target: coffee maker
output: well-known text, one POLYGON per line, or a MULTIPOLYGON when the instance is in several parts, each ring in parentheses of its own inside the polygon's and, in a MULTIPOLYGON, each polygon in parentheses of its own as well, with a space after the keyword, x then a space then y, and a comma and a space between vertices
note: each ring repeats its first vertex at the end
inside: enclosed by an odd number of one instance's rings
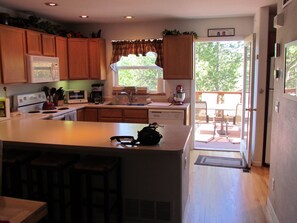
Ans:
POLYGON ((104 102, 103 93, 104 88, 104 84, 100 83, 96 84, 92 84, 92 90, 90 94, 90 102, 97 104, 102 104, 104 102))
POLYGON ((185 93, 182 85, 177 85, 176 88, 176 92, 173 96, 174 104, 177 105, 182 105, 185 99, 185 93))

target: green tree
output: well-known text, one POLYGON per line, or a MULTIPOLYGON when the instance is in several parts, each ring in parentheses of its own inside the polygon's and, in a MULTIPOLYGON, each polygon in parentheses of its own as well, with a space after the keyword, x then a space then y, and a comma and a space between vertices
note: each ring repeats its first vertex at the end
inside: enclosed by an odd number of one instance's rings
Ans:
POLYGON ((196 89, 199 91, 234 91, 241 90, 240 83, 242 79, 243 63, 243 41, 229 41, 227 42, 198 42, 195 49, 196 51, 196 89))
POLYGON ((145 86, 152 90, 156 90, 157 84, 157 78, 163 76, 163 71, 159 67, 155 65, 156 57, 156 53, 149 52, 146 56, 138 55, 139 56, 134 55, 130 55, 126 57, 123 56, 117 64, 118 68, 118 82, 120 86, 145 86))

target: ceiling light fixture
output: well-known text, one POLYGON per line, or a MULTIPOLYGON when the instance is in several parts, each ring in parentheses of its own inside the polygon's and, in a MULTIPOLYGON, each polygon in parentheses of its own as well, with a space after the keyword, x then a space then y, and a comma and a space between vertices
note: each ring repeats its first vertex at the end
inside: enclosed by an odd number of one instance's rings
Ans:
POLYGON ((58 6, 58 4, 53 2, 46 2, 45 5, 55 7, 53 6, 58 6))
POLYGON ((128 15, 123 17, 126 19, 133 19, 134 17, 130 15, 128 15))
POLYGON ((83 19, 90 17, 87 15, 80 15, 79 17, 83 19))

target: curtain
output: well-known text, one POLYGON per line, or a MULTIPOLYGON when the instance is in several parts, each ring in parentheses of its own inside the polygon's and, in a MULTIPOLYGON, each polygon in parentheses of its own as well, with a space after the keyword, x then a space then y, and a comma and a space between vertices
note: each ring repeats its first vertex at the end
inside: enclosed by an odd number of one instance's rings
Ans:
POLYGON ((110 65, 113 70, 117 70, 116 69, 115 63, 119 61, 120 60, 122 56, 127 56, 130 54, 134 54, 137 56, 141 54, 142 56, 146 55, 146 53, 150 52, 154 52, 157 54, 156 65, 160 67, 163 67, 163 40, 157 39, 153 39, 155 40, 144 40, 122 41, 113 41, 112 44, 113 49, 112 52, 112 56, 111 60, 110 65))

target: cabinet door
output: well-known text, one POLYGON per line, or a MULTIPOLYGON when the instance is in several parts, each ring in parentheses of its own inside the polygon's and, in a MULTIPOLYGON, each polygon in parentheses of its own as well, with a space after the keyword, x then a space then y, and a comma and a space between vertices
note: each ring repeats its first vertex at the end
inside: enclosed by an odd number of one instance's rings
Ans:
POLYGON ((42 46, 41 33, 29 30, 26 30, 27 42, 27 53, 33 55, 42 55, 42 46))
POLYGON ((86 109, 78 109, 77 112, 77 121, 84 121, 84 110, 86 109))
POLYGON ((89 39, 89 77, 90 79, 99 80, 105 80, 106 78, 106 49, 105 40, 103 39, 96 38, 94 39, 89 39))
POLYGON ((84 111, 84 121, 89 121, 96 122, 98 121, 97 108, 85 108, 84 111))
POLYGON ((61 37, 56 37, 56 55, 59 59, 60 76, 60 80, 68 80, 68 62, 67 45, 67 38, 61 37))
POLYGON ((148 123, 148 110, 146 109, 124 109, 124 122, 131 123, 148 123))
POLYGON ((25 56, 26 52, 26 37, 25 30, 7 26, 0 25, 0 41, 1 71, 0 76, 2 76, 2 82, 7 84, 10 83, 20 83, 27 82, 26 60, 25 56))
POLYGON ((55 37, 54 35, 46 34, 41 34, 42 36, 42 45, 43 55, 46 56, 54 56, 56 55, 55 42, 55 37))
POLYGON ((193 56, 193 35, 181 35, 179 36, 165 36, 163 41, 164 59, 163 75, 164 79, 193 79, 193 63, 194 65, 193 56))
POLYGON ((114 108, 110 108, 112 109, 105 108, 107 109, 99 109, 98 114, 100 123, 101 122, 122 122, 123 120, 123 118, 122 109, 114 108))
POLYGON ((78 38, 72 38, 68 39, 68 53, 69 73, 69 79, 75 80, 82 79, 88 79, 88 39, 78 38))

